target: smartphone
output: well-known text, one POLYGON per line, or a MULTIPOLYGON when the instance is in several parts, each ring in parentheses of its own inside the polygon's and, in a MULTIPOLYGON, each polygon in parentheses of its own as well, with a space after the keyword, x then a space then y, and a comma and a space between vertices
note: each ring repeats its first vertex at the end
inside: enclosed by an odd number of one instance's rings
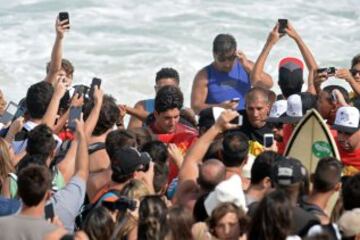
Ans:
POLYGON ((233 119, 230 123, 238 125, 238 126, 242 126, 243 124, 243 117, 244 116, 240 115, 239 116, 233 119))
POLYGON ((4 114, 2 115, 0 119, 0 123, 7 124, 5 123, 11 122, 18 110, 18 105, 15 103, 11 101, 10 101, 6 109, 4 114))
POLYGON ((92 79, 92 83, 91 83, 89 96, 92 97, 93 97, 94 89, 95 86, 99 86, 97 87, 100 88, 102 80, 100 78, 96 78, 96 77, 92 79))
POLYGON ((330 75, 335 75, 336 71, 336 68, 334 67, 331 67, 327 68, 327 74, 330 75))
POLYGON ((67 20, 67 23, 65 24, 70 24, 69 15, 69 13, 67 12, 60 12, 59 15, 59 21, 62 21, 67 20))
POLYGON ((233 102, 240 102, 240 98, 234 98, 229 101, 233 102))
POLYGON ((272 134, 266 133, 268 134, 264 134, 263 143, 265 144, 263 144, 265 148, 268 148, 272 146, 274 142, 274 134, 272 134))
POLYGON ((286 19, 278 19, 279 26, 278 31, 281 35, 282 34, 286 33, 285 30, 286 29, 288 24, 288 20, 286 19))
POLYGON ((336 68, 334 67, 330 67, 326 68, 321 68, 317 69, 317 73, 321 73, 326 72, 328 76, 329 75, 335 75, 336 71, 336 68))
POLYGON ((55 216, 53 204, 51 203, 46 205, 44 211, 45 209, 45 219, 48 220, 48 219, 53 220, 54 216, 55 216))
POLYGON ((79 120, 81 116, 82 108, 83 107, 71 107, 70 109, 70 113, 68 127, 72 132, 75 132, 76 128, 75 118, 79 120))

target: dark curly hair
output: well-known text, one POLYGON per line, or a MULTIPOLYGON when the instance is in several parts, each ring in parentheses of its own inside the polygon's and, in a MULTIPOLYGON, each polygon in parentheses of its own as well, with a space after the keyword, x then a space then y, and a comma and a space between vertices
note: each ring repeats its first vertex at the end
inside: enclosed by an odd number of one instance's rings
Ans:
MULTIPOLYGON (((116 101, 112 96, 108 95, 104 95, 102 104, 98 120, 95 128, 92 134, 92 135, 97 136, 98 136, 104 133, 113 127, 119 117, 120 112, 116 104, 116 101)), ((90 114, 91 111, 94 106, 94 101, 90 101, 85 105, 84 110, 84 119, 87 119, 90 114)))
POLYGON ((180 111, 183 106, 183 95, 181 91, 178 87, 172 86, 163 86, 158 92, 155 99, 155 109, 158 113, 165 112, 171 109, 178 108, 180 111))
POLYGON ((156 74, 155 82, 157 83, 160 79, 168 78, 172 78, 175 79, 177 84, 179 84, 180 78, 178 73, 175 69, 171 68, 161 68, 156 74))

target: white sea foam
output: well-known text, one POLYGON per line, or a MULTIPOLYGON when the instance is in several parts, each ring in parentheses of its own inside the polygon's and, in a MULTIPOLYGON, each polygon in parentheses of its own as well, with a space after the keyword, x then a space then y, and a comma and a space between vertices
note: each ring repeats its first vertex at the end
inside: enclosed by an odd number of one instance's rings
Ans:
MULTIPOLYGON (((265 0, 180 0, 176 1, 114 0, 99 1, 95 0, 69 1, 45 0, 0 0, 0 84, 8 99, 18 100, 25 95, 28 86, 45 77, 45 63, 49 60, 54 37, 54 20, 59 11, 70 11, 71 29, 64 39, 64 56, 75 64, 75 83, 89 83, 93 76, 101 77, 106 90, 117 98, 118 102, 133 105, 138 99, 153 97, 154 74, 162 67, 171 66, 177 69, 181 76, 181 85, 186 97, 186 103, 189 104, 192 80, 196 72, 212 60, 211 48, 214 36, 221 32, 232 33, 237 39, 239 48, 245 52, 250 59, 255 60, 260 52, 269 32, 278 18, 289 18, 296 29, 313 52, 320 66, 349 67, 351 58, 359 52, 360 40, 360 13, 357 0, 332 1, 316 0, 311 1, 299 0, 288 1, 282 0, 269 1, 265 0)), ((283 57, 288 56, 302 57, 295 44, 289 37, 284 37, 273 49, 266 64, 266 69, 276 81, 278 61, 283 57)), ((344 81, 332 79, 328 82, 344 84, 344 81)))

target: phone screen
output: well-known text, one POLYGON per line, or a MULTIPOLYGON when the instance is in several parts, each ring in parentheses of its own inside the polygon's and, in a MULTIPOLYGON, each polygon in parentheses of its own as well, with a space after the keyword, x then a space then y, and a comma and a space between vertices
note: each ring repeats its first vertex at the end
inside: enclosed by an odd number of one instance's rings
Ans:
POLYGON ((278 32, 281 33, 286 33, 285 30, 287 28, 288 20, 286 19, 278 19, 279 27, 278 32))
POLYGON ((90 97, 93 97, 94 89, 95 86, 98 86, 99 89, 101 85, 101 81, 103 81, 99 78, 93 78, 92 81, 90 88, 90 94, 89 92, 90 97))
POLYGON ((48 203, 45 207, 45 217, 46 221, 48 219, 52 220, 53 219, 55 215, 53 205, 51 202, 49 205, 48 203))
POLYGON ((82 110, 82 108, 80 107, 71 107, 70 110, 69 122, 68 127, 70 130, 74 132, 76 130, 76 126, 75 119, 80 119, 81 114, 82 110))
POLYGON ((264 137, 264 147, 268 147, 267 148, 272 146, 274 142, 274 135, 272 134, 265 134, 264 137))
POLYGON ((5 110, 12 115, 16 115, 15 114, 18 108, 18 105, 14 104, 15 103, 10 102, 7 109, 5 110))

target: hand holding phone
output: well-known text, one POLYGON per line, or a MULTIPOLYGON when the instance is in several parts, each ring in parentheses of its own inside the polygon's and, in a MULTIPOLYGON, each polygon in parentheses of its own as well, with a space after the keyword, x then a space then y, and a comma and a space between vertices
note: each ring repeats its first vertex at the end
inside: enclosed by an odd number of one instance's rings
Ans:
POLYGON ((263 144, 265 148, 270 148, 274 143, 274 134, 268 133, 266 134, 264 134, 263 143, 265 144, 263 144))
MULTIPOLYGON (((60 22, 67 20, 63 25, 70 25, 69 14, 68 12, 60 12, 59 14, 59 18, 58 16, 60 22)), ((71 27, 69 26, 66 28, 68 29, 71 27)))
POLYGON ((72 132, 76 132, 76 124, 75 119, 81 120, 80 119, 82 111, 82 107, 71 107, 70 109, 70 113, 68 127, 72 132))
POLYGON ((285 29, 286 29, 288 24, 288 20, 286 19, 278 19, 278 25, 279 23, 278 31, 280 34, 284 34, 286 33, 285 29))
POLYGON ((45 218, 46 220, 50 219, 51 221, 53 220, 55 216, 53 204, 51 203, 46 205, 44 211, 45 209, 45 218))
POLYGON ((15 103, 11 101, 10 101, 4 113, 1 117, 0 119, 0 123, 6 124, 7 123, 11 121, 14 117, 17 112, 18 108, 18 105, 15 103))
POLYGON ((92 79, 92 84, 91 82, 90 90, 89 94, 90 98, 93 98, 94 93, 94 89, 96 85, 100 90, 101 82, 103 81, 99 78, 96 78, 96 77, 92 79))

